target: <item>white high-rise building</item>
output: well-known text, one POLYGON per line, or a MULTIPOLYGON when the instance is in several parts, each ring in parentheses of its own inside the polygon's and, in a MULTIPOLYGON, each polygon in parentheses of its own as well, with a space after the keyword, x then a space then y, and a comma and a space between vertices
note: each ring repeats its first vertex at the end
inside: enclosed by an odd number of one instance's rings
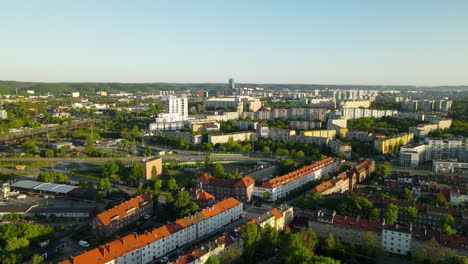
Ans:
POLYGON ((184 95, 174 96, 176 95, 170 95, 162 98, 166 106, 166 113, 172 114, 176 114, 183 117, 187 117, 188 115, 188 100, 186 96, 184 95))

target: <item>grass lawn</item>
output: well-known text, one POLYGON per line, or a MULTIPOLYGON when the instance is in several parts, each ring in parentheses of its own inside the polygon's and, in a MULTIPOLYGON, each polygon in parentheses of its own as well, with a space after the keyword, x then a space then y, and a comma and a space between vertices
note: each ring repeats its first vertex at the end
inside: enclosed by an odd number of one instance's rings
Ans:
POLYGON ((19 165, 23 165, 27 167, 28 168, 41 168, 50 167, 55 164, 55 162, 47 161, 19 161, 11 162, 13 161, 9 161, 7 162, 0 162, 0 167, 5 168, 10 168, 14 169, 15 167, 19 165))
POLYGON ((70 173, 75 176, 80 177, 95 179, 100 179, 102 176, 102 169, 91 169, 87 170, 81 170, 71 171, 70 173))

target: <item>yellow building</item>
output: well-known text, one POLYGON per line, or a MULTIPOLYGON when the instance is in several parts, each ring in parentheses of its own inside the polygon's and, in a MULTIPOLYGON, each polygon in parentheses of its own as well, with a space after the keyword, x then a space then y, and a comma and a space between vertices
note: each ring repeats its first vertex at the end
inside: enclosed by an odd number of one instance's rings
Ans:
POLYGON ((400 147, 407 144, 411 141, 412 141, 414 137, 414 133, 402 133, 391 137, 379 139, 374 141, 374 147, 378 152, 383 154, 394 153, 398 151, 400 147))
POLYGON ((312 130, 310 131, 305 131, 301 132, 302 137, 303 136, 316 137, 333 138, 336 136, 336 130, 312 130))

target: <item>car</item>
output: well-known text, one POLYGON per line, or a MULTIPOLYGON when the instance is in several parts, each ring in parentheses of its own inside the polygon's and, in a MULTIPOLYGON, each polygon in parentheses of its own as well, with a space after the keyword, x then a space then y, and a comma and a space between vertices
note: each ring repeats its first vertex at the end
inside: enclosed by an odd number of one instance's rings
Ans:
POLYGON ((169 259, 167 256, 162 258, 161 258, 159 262, 162 263, 164 263, 168 261, 169 259))
POLYGON ((90 246, 88 242, 83 240, 81 240, 80 239, 79 244, 81 247, 85 247, 86 248, 90 246))
POLYGON ((147 214, 146 214, 142 217, 146 220, 147 220, 151 218, 151 216, 147 214))

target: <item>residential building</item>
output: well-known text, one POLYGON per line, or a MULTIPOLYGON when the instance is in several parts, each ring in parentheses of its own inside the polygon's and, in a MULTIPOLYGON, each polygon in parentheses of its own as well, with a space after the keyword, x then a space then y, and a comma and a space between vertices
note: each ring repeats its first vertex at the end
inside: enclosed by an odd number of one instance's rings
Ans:
POLYGON ((224 226, 233 222, 241 217, 243 204, 232 197, 216 204, 212 207, 202 210, 202 211, 142 234, 132 234, 118 239, 94 249, 72 257, 60 264, 88 264, 90 263, 103 264, 111 263, 116 264, 130 263, 135 264, 148 264, 154 262, 159 258, 179 248, 220 230, 224 226))
POLYGON ((227 143, 232 140, 233 141, 235 141, 256 140, 257 136, 257 134, 253 132, 240 132, 236 133, 223 134, 215 135, 208 135, 208 142, 214 144, 223 144, 227 143))
POLYGON ((258 224, 261 228, 265 228, 268 224, 279 231, 283 231, 287 226, 291 224, 294 218, 294 210, 292 206, 282 205, 280 207, 274 208, 266 213, 259 216, 252 220, 252 222, 258 224))
POLYGON ((366 142, 373 141, 374 137, 373 137, 372 133, 370 133, 363 131, 349 130, 351 131, 346 132, 346 138, 353 140, 364 141, 366 142))
POLYGON ((464 205, 468 203, 468 191, 466 190, 450 190, 450 194, 449 192, 450 198, 450 203, 457 206, 462 205, 464 205))
POLYGON ((382 233, 382 245, 385 251, 396 254, 403 255, 407 255, 411 250, 412 231, 412 227, 401 226, 399 225, 392 226, 388 225, 384 225, 382 233))
POLYGON ((233 109, 239 112, 244 112, 243 105, 244 103, 248 107, 247 110, 255 112, 261 108, 262 104, 260 99, 248 96, 232 96, 234 97, 212 98, 205 100, 205 107, 208 109, 213 109, 217 110, 224 109, 233 109))
POLYGON ((291 140, 291 137, 296 135, 296 131, 295 130, 283 129, 274 129, 270 128, 268 132, 268 136, 271 140, 275 142, 280 141, 286 142, 291 140))
POLYGON ((80 95, 80 93, 78 92, 72 92, 72 97, 75 98, 79 97, 80 95))
POLYGON ((414 137, 414 133, 402 133, 394 136, 376 140, 374 142, 374 149, 383 154, 394 153, 399 151, 401 146, 403 146, 407 144, 412 141, 414 137))
POLYGON ((189 127, 192 131, 197 132, 212 132, 219 131, 220 129, 220 125, 218 122, 214 121, 189 121, 189 127))
POLYGON ((296 130, 303 130, 318 129, 322 127, 322 123, 319 121, 290 121, 290 125, 291 129, 296 130))
POLYGON ((348 101, 349 100, 341 101, 342 100, 338 101, 337 106, 339 109, 348 108, 369 108, 371 105, 371 101, 367 100, 363 100, 355 101, 354 100, 348 101))
POLYGON ((339 155, 342 153, 344 155, 343 158, 349 159, 351 156, 352 149, 351 145, 348 144, 336 139, 329 141, 329 146, 331 149, 333 154, 338 156, 339 155))
POLYGON ((433 170, 434 172, 455 173, 468 173, 468 162, 454 161, 434 160, 433 161, 433 170))
POLYGON ((398 111, 394 110, 378 110, 374 109, 358 108, 343 108, 338 111, 335 115, 340 115, 349 119, 357 119, 365 117, 369 117, 367 118, 373 117, 378 118, 386 116, 394 116, 398 114, 398 111))
POLYGON ((301 134, 302 136, 319 137, 323 137, 331 139, 335 137, 336 135, 336 130, 312 130, 308 131, 302 131, 301 134))
POLYGON ((184 128, 184 121, 186 121, 188 116, 188 98, 184 95, 165 95, 161 97, 161 101, 165 104, 166 108, 166 113, 159 114, 154 123, 150 123, 149 128, 150 131, 169 131, 180 130, 184 128))
POLYGON ((302 187, 305 183, 319 179, 324 175, 332 172, 336 170, 338 163, 334 158, 329 157, 320 161, 289 173, 285 175, 271 179, 265 182, 259 187, 254 187, 254 196, 264 198, 266 193, 267 193, 268 200, 274 201, 281 198, 286 196, 290 193, 302 187))
POLYGON ((191 143, 196 144, 201 144, 202 142, 202 134, 194 134, 186 132, 164 132, 164 133, 160 135, 177 138, 180 139, 184 139, 191 143))
POLYGON ((213 206, 215 203, 216 205, 216 197, 205 191, 200 189, 192 189, 191 192, 191 200, 198 204, 200 208, 205 208, 213 206))
POLYGON ((255 180, 248 176, 245 176, 239 180, 235 180, 225 179, 216 178, 207 173, 204 173, 197 178, 196 179, 196 183, 197 189, 204 190, 213 195, 219 199, 223 199, 229 197, 233 197, 243 202, 250 202, 254 191, 255 180))
POLYGON ((134 223, 146 214, 151 213, 153 209, 153 201, 148 194, 144 194, 131 199, 108 210, 102 213, 97 215, 90 223, 91 228, 95 234, 102 236, 108 237, 117 232, 123 228, 134 223))
POLYGON ((10 184, 8 182, 4 182, 0 184, 0 196, 1 198, 5 198, 9 196, 10 190, 10 184))
POLYGON ((417 166, 425 161, 434 160, 440 161, 440 163, 434 163, 434 171, 443 170, 449 170, 452 168, 455 170, 459 169, 463 170, 464 167, 463 162, 468 162, 468 143, 466 142, 466 138, 451 138, 449 139, 426 139, 425 143, 412 146, 405 146, 400 149, 400 162, 404 165, 416 167, 417 166), (456 161, 460 161, 462 163, 457 163, 456 161))
POLYGON ((263 108, 256 112, 244 112, 241 114, 242 118, 249 118, 252 120, 272 120, 279 119, 302 120, 306 120, 311 121, 316 120, 325 121, 326 117, 327 109, 319 108, 301 108, 279 109, 275 109, 267 110, 263 108))

